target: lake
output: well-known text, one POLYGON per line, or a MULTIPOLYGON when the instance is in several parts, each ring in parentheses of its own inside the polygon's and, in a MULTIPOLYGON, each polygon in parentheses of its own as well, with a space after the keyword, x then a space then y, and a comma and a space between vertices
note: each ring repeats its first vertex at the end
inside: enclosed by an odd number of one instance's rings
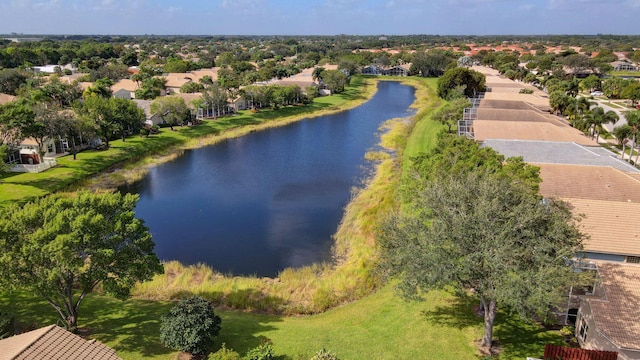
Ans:
POLYGON ((204 263, 225 274, 266 276, 273 277, 286 267, 298 267, 331 259, 332 235, 336 232, 354 186, 360 186, 374 165, 364 160, 365 153, 377 146, 380 125, 389 119, 413 115, 410 105, 415 99, 414 88, 394 82, 381 81, 374 97, 361 106, 341 113, 303 120, 286 126, 264 130, 202 148, 187 151, 175 160, 152 168, 144 179, 120 190, 140 194, 135 212, 149 227, 156 245, 155 252, 161 260, 177 260, 186 265, 204 263))

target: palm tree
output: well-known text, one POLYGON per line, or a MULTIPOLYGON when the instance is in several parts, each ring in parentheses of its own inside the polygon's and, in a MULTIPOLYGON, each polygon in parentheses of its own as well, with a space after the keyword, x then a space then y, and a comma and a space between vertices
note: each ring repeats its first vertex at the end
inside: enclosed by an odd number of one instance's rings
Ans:
POLYGON ((616 127, 613 129, 613 133, 617 140, 619 145, 622 145, 622 152, 621 157, 624 158, 624 156, 626 149, 626 144, 629 139, 632 135, 633 130, 632 129, 628 124, 624 124, 624 125, 616 127))
POLYGON ((602 107, 596 107, 593 109, 586 112, 585 119, 587 127, 590 131, 592 138, 596 137, 596 142, 599 143, 599 136, 604 124, 609 123, 615 123, 619 118, 617 114, 613 111, 607 111, 606 113, 602 107))
MULTIPOLYGON (((632 141, 630 149, 629 158, 629 162, 631 162, 633 151, 635 147, 639 128, 640 124, 640 110, 635 110, 633 111, 628 111, 624 113, 627 123, 631 129, 632 141)), ((636 163, 638 158, 636 157, 636 163)))

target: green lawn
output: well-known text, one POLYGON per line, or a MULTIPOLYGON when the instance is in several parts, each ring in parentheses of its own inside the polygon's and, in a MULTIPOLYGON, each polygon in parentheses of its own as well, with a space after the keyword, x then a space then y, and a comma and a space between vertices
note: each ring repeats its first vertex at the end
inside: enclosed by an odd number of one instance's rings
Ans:
MULTIPOLYGON (((216 310, 223 320, 221 333, 217 341, 243 354, 267 339, 271 340, 280 359, 308 359, 323 347, 336 353, 342 359, 477 359, 473 340, 480 338, 482 331, 482 318, 472 312, 476 302, 470 299, 460 300, 444 292, 429 292, 423 302, 405 302, 394 294, 392 287, 388 285, 376 293, 353 303, 317 315, 300 317, 286 317, 216 310)), ((160 319, 172 305, 166 302, 135 300, 121 301, 93 294, 81 305, 79 326, 89 330, 90 336, 116 349, 119 356, 125 359, 173 359, 175 353, 161 345, 158 339, 160 319)), ((528 356, 541 357, 545 343, 561 341, 556 332, 547 331, 501 313, 498 318, 495 334, 502 347, 501 359, 522 359, 528 356)), ((22 294, 0 294, 0 306, 15 313, 22 324, 32 324, 37 327, 55 323, 56 319, 54 310, 44 302, 22 294)))
POLYGON ((611 71, 609 74, 609 75, 614 76, 625 76, 640 77, 640 72, 638 71, 611 71))

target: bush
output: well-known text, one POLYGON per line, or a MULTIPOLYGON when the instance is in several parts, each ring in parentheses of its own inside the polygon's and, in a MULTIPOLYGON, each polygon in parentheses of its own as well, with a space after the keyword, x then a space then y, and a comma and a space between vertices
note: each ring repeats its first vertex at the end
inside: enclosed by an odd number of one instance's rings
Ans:
POLYGON ((524 94, 533 94, 533 90, 531 89, 521 88, 523 89, 520 89, 519 93, 524 94))
POLYGON ((326 350, 323 348, 314 355, 311 359, 312 360, 339 360, 337 356, 329 350, 326 350))
POLYGON ((9 313, 4 311, 0 311, 0 339, 2 339, 13 335, 15 330, 14 325, 14 316, 9 313))
POLYGON ((270 341, 266 341, 261 344, 255 348, 249 350, 244 358, 247 360, 273 360, 275 356, 273 347, 270 341))
POLYGON ((227 349, 224 343, 223 343, 220 349, 216 352, 211 354, 208 358, 208 360, 241 360, 241 356, 236 352, 231 349, 227 349))
POLYGON ((163 317, 160 329, 160 340, 167 346, 173 349, 197 355, 204 355, 209 353, 214 343, 213 338, 219 334, 221 320, 219 316, 215 315, 212 304, 208 300, 194 295, 193 297, 182 300, 171 309, 168 315, 163 317))

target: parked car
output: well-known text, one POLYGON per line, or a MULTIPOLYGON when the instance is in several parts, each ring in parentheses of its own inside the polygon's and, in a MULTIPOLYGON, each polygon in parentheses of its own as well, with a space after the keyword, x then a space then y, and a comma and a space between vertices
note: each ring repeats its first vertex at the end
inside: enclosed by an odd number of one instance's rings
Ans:
POLYGON ((593 96, 602 96, 605 94, 601 91, 594 91, 593 93, 592 91, 590 95, 593 96))

